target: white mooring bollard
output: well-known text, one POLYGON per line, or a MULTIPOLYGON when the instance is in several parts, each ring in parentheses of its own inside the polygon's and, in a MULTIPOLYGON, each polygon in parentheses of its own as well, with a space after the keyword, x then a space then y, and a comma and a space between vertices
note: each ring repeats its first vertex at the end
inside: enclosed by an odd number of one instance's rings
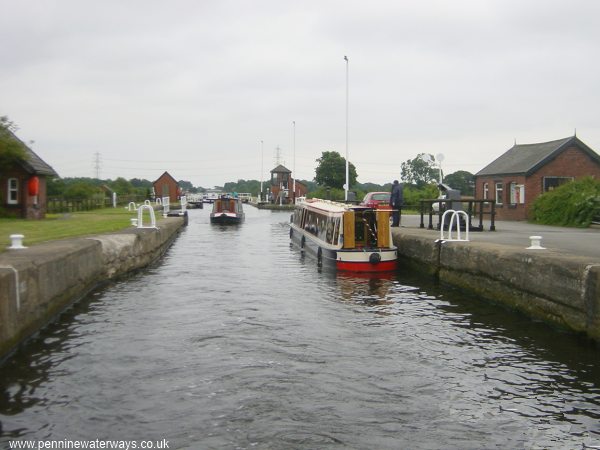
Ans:
POLYGON ((12 249, 24 249, 28 247, 23 246, 22 242, 24 238, 24 235, 20 234, 14 234, 10 235, 11 242, 11 246, 7 248, 12 249))
POLYGON ((530 236, 531 244, 530 246, 525 249, 534 250, 545 249, 545 248, 541 246, 541 244, 542 236, 530 236))

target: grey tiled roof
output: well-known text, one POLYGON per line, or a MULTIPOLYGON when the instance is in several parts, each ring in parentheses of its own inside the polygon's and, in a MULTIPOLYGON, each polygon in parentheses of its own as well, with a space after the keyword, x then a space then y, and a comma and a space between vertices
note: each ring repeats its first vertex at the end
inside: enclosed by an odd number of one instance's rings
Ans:
POLYGON ((569 147, 576 146, 585 152, 593 159, 600 163, 600 156, 575 136, 542 143, 515 145, 510 149, 491 163, 478 172, 475 176, 490 175, 523 174, 528 175, 534 172, 542 166, 549 162, 565 149, 569 147))
POLYGON ((277 167, 272 170, 271 169, 271 173, 291 173, 291 171, 282 165, 278 165, 277 167))
POLYGON ((20 165, 29 173, 37 175, 58 176, 57 172, 49 165, 45 162, 30 148, 25 144, 13 133, 9 131, 13 138, 23 144, 27 156, 27 160, 20 161, 20 165))

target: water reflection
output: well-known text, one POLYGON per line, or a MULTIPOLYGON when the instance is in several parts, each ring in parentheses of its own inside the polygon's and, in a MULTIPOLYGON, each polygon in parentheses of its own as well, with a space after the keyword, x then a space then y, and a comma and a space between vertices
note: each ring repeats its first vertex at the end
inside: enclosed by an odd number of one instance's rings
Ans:
POLYGON ((338 272, 336 276, 335 282, 339 288, 342 300, 364 303, 370 305, 381 305, 393 302, 388 296, 397 276, 395 273, 391 272, 376 274, 364 274, 358 273, 338 272))

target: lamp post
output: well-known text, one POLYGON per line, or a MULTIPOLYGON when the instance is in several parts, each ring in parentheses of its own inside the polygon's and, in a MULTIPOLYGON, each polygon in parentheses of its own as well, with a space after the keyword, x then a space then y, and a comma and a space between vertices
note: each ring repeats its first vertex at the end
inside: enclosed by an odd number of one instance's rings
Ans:
POLYGON ((436 156, 436 161, 438 162, 439 178, 439 183, 442 184, 443 180, 442 163, 444 159, 444 155, 442 153, 438 153, 436 156))
POLYGON ((261 174, 260 191, 260 195, 259 202, 263 202, 263 178, 264 170, 263 165, 264 157, 263 140, 260 141, 261 145, 261 174))
POLYGON ((442 184, 443 181, 442 164, 441 164, 444 159, 444 155, 441 153, 437 154, 434 158, 432 155, 424 153, 421 157, 421 159, 428 163, 432 165, 437 165, 438 169, 438 172, 439 184, 442 184))
POLYGON ((348 119, 349 113, 348 115, 349 107, 348 101, 349 95, 349 61, 347 56, 344 56, 344 60, 346 61, 346 146, 345 177, 346 181, 345 186, 345 201, 348 201, 349 183, 349 166, 348 143, 348 119))
POLYGON ((295 204, 296 184, 295 160, 296 147, 295 140, 295 130, 296 126, 295 121, 292 122, 293 126, 293 181, 292 186, 293 190, 292 199, 293 204, 295 204))

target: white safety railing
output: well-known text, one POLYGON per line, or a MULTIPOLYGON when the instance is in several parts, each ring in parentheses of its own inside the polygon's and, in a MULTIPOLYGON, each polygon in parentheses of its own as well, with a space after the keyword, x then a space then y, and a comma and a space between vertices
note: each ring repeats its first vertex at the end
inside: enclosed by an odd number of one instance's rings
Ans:
POLYGON ((132 201, 131 203, 130 201, 127 208, 129 212, 135 211, 137 210, 137 206, 136 206, 135 202, 132 201))
POLYGON ((463 211, 458 211, 450 209, 444 212, 440 226, 440 241, 458 241, 465 242, 469 241, 469 217, 467 213, 463 211), (464 218, 465 228, 466 234, 466 238, 462 239, 461 236, 461 217, 464 218), (445 238, 445 221, 447 215, 451 215, 449 224, 448 225, 448 234, 445 238), (452 238, 452 233, 453 225, 456 225, 456 238, 452 238))
POLYGON ((152 228, 156 229, 156 219, 155 215, 154 210, 152 206, 143 204, 138 209, 137 228, 152 228), (143 223, 143 213, 145 210, 149 210, 150 222, 150 226, 145 226, 143 223))

